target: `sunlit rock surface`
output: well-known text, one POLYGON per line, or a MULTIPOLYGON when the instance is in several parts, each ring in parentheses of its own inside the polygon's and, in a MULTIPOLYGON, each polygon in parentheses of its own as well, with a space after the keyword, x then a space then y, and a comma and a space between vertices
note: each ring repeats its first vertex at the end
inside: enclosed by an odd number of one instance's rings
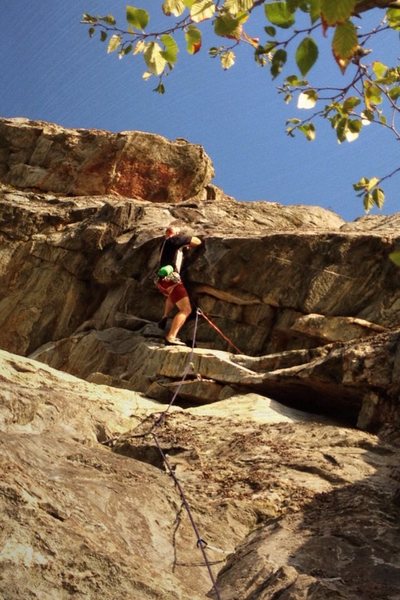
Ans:
POLYGON ((171 141, 159 135, 135 131, 113 133, 101 130, 67 129, 50 123, 23 119, 0 119, 1 150, 0 155, 0 173, 3 181, 18 188, 39 190, 74 196, 111 194, 117 196, 129 196, 144 200, 178 202, 201 193, 213 177, 214 173, 211 161, 202 147, 182 140, 171 141))
POLYGON ((237 201, 212 185, 213 165, 201 147, 144 133, 67 130, 53 124, 5 118, 0 123, 0 447, 1 458, 0 501, 3 524, 0 534, 0 594, 5 600, 74 598, 195 600, 207 597, 225 600, 393 600, 400 595, 399 468, 400 327, 399 270, 387 257, 399 244, 400 216, 368 217, 349 223, 324 208, 237 201), (152 281, 165 226, 177 223, 204 243, 186 256, 183 276, 197 311, 181 332, 189 347, 166 347, 158 324, 163 302, 152 281), (184 505, 186 501, 204 542, 199 544, 184 505), (203 549, 216 582, 214 588, 200 545, 203 549), (223 332, 223 338, 205 317, 223 332))
POLYGON ((88 597, 147 599, 160 598, 191 600, 204 598, 213 587, 180 495, 164 466, 155 438, 184 491, 212 567, 222 599, 274 598, 278 588, 289 598, 385 598, 395 597, 400 591, 397 487, 399 483, 399 449, 371 434, 347 428, 324 417, 290 409, 253 394, 194 409, 170 408, 162 423, 156 424, 166 405, 151 402, 134 392, 91 384, 22 357, 0 352, 0 370, 2 383, 0 415, 2 476, 0 483, 0 502, 2 515, 0 592, 5 599, 88 597))

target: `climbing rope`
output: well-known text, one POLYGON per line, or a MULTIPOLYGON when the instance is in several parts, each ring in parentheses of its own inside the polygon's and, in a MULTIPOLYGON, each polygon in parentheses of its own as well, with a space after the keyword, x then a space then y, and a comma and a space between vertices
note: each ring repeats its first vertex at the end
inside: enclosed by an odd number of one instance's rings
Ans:
MULTIPOLYGON (((197 546, 201 551, 205 565, 209 574, 213 589, 215 593, 216 600, 221 600, 214 575, 213 575, 210 562, 205 549, 208 544, 201 537, 190 507, 181 485, 169 463, 166 456, 154 431, 159 426, 163 423, 168 412, 174 403, 179 393, 182 386, 192 367, 192 359, 196 342, 198 323, 198 318, 202 311, 197 308, 191 348, 181 380, 170 401, 166 408, 153 423, 151 427, 146 432, 139 434, 134 434, 130 433, 125 439, 140 437, 146 437, 151 434, 164 463, 168 473, 173 479, 178 490, 184 507, 188 515, 189 519, 197 540, 197 546)), ((109 438, 105 443, 110 444, 122 437, 122 435, 114 438, 109 438)), ((147 417, 139 423, 137 428, 149 419, 147 417)))
MULTIPOLYGON (((168 412, 173 405, 190 371, 193 367, 192 362, 196 340, 198 325, 198 317, 202 316, 207 323, 233 348, 241 355, 242 352, 213 322, 201 309, 197 308, 191 348, 182 377, 170 401, 165 410, 161 412, 148 431, 134 436, 130 433, 129 437, 144 437, 151 435, 163 461, 168 474, 172 478, 181 498, 184 507, 187 513, 197 541, 197 546, 200 550, 212 584, 216 600, 221 600, 221 598, 206 550, 207 546, 212 549, 201 536, 193 516, 191 508, 185 495, 184 491, 169 462, 162 448, 158 438, 154 430, 161 425, 162 425, 168 412)), ((324 271, 334 275, 350 279, 354 278, 326 269, 321 269, 324 271)), ((277 256, 276 258, 284 262, 292 262, 277 256)), ((141 421, 138 426, 142 425, 148 418, 141 421)), ((120 436, 113 439, 120 439, 120 436)))
POLYGON ((195 521, 189 504, 187 500, 182 487, 179 481, 169 463, 159 443, 157 436, 152 432, 152 436, 158 449, 170 476, 172 477, 181 497, 184 506, 186 510, 197 539, 197 545, 200 549, 212 583, 217 600, 222 600, 212 571, 210 562, 205 549, 207 544, 201 537, 195 521))
MULTIPOLYGON (((243 354, 239 348, 211 321, 200 308, 196 308, 196 313, 191 348, 188 356, 183 374, 170 401, 165 410, 161 412, 150 428, 145 432, 138 434, 133 434, 130 431, 129 438, 141 437, 145 437, 153 432, 153 430, 163 422, 168 412, 174 403, 192 367, 192 360, 196 343, 197 332, 198 328, 198 319, 201 315, 210 325, 214 329, 233 347, 236 349, 239 354, 243 354)), ((134 430, 141 426, 145 422, 154 416, 154 413, 141 421, 134 429, 134 430)), ((110 443, 117 439, 121 439, 119 435, 117 438, 108 438, 107 443, 110 443)))
POLYGON ((181 379, 166 409, 161 414, 159 419, 155 422, 155 426, 163 419, 164 419, 166 414, 172 406, 176 398, 179 394, 181 388, 192 367, 192 361, 196 340, 198 325, 198 318, 200 313, 201 313, 200 309, 196 309, 196 314, 193 332, 191 349, 187 359, 186 365, 181 379))
POLYGON ((194 328, 191 348, 181 380, 170 401, 166 409, 160 415, 154 423, 150 432, 158 449, 160 454, 169 474, 173 479, 181 497, 184 506, 197 539, 197 545, 200 549, 203 556, 204 562, 208 571, 217 600, 221 599, 217 586, 205 548, 206 544, 201 537, 193 516, 190 506, 187 500, 182 487, 178 479, 172 469, 154 431, 164 420, 166 415, 176 399, 185 380, 189 373, 192 363, 192 359, 196 340, 198 324, 198 317, 201 311, 197 308, 194 328))
POLYGON ((243 354, 239 348, 220 330, 202 310, 198 308, 197 311, 210 325, 224 340, 228 342, 229 345, 236 349, 239 354, 243 354))
POLYGON ((154 429, 164 421, 166 415, 174 403, 192 367, 192 361, 196 340, 198 325, 199 308, 197 309, 194 327, 191 349, 187 359, 184 371, 181 379, 170 401, 165 410, 160 413, 152 413, 140 421, 129 433, 129 435, 123 436, 120 435, 109 438, 103 443, 107 445, 111 445, 116 441, 124 437, 124 439, 146 437, 152 433, 154 429), (144 432, 137 434, 131 433, 140 427, 155 416, 155 414, 159 414, 157 418, 152 424, 150 428, 144 432))

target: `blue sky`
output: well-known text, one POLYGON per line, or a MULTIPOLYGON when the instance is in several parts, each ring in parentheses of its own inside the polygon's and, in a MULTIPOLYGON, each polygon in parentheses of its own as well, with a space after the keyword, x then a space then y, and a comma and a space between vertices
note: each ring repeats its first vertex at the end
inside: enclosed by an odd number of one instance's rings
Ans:
MULTIPOLYGON (((399 144, 383 129, 373 125, 365 129, 357 141, 339 145, 327 124, 318 125, 316 142, 308 142, 298 134, 294 140, 285 134, 285 118, 299 115, 294 104, 286 106, 278 95, 267 70, 259 68, 253 60, 250 46, 241 50, 235 66, 229 71, 222 71, 217 60, 208 57, 206 48, 191 58, 182 50, 176 67, 167 81, 167 93, 162 96, 153 92, 154 81, 143 82, 141 76, 145 65, 129 56, 120 61, 115 54, 106 55, 105 46, 96 39, 89 40, 86 27, 80 23, 82 13, 122 15, 127 3, 114 0, 38 0, 3 0, 2 13, 3 29, 0 41, 1 65, 0 117, 20 116, 54 122, 67 127, 95 128, 113 131, 138 130, 157 133, 172 139, 179 137, 203 146, 213 161, 216 173, 214 183, 238 200, 265 200, 289 204, 312 204, 332 209, 349 221, 364 214, 361 200, 355 197, 351 184, 363 176, 384 176, 400 164, 399 144)), ((327 49, 329 60, 320 59, 309 80, 342 82, 342 78, 327 49)), ((382 214, 389 214, 400 210, 399 177, 385 181, 386 202, 382 214)), ((388 64, 398 56, 398 35, 378 39, 377 58, 388 64)), ((152 30, 163 21, 159 2, 152 0, 135 0, 134 5, 150 9, 152 30)))

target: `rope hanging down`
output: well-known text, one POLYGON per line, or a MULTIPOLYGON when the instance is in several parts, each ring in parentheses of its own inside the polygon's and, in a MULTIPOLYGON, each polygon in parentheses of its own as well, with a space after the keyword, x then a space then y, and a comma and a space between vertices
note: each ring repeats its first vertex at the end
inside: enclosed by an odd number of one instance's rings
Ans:
POLYGON ((155 442, 169 474, 172 477, 181 497, 184 506, 186 510, 197 539, 197 545, 200 549, 210 577, 217 600, 222 600, 217 587, 217 586, 205 548, 207 545, 201 537, 199 531, 195 522, 189 505, 186 498, 182 487, 179 481, 175 475, 159 443, 157 436, 152 432, 152 436, 155 442))
POLYGON ((191 351, 190 351, 182 377, 167 407, 156 421, 155 426, 163 419, 165 415, 169 410, 175 401, 186 378, 187 377, 192 366, 192 361, 196 340, 198 325, 198 317, 201 311, 197 308, 194 327, 192 339, 191 351))
POLYGON ((145 437, 152 434, 152 433, 156 427, 161 425, 164 420, 167 413, 174 403, 192 367, 192 361, 196 339, 198 324, 199 309, 197 308, 191 350, 187 359, 185 368, 181 379, 170 401, 165 410, 159 413, 151 413, 151 414, 140 421, 138 425, 134 427, 128 435, 123 436, 119 435, 114 437, 108 438, 103 444, 110 445, 124 437, 124 439, 145 437), (136 434, 131 433, 143 425, 147 421, 155 416, 157 414, 159 415, 153 422, 149 429, 141 433, 136 434))
MULTIPOLYGON (((222 600, 211 567, 205 548, 207 547, 207 542, 201 537, 182 487, 179 481, 173 471, 162 449, 154 430, 163 423, 166 415, 174 403, 187 377, 192 366, 192 359, 196 342, 199 315, 201 315, 219 335, 241 354, 240 350, 205 314, 201 309, 197 308, 191 348, 182 377, 169 403, 166 408, 153 423, 151 427, 146 432, 135 435, 130 434, 129 437, 145 437, 151 434, 166 467, 168 474, 172 477, 181 497, 183 505, 186 510, 197 540, 197 545, 202 553, 204 562, 207 568, 215 595, 216 600, 222 600)), ((107 443, 113 442, 116 438, 110 438, 107 443)), ((138 425, 143 425, 143 421, 138 425)))
MULTIPOLYGON (((182 487, 179 481, 173 471, 162 449, 154 430, 163 423, 166 415, 173 404, 180 391, 181 387, 189 373, 192 364, 192 360, 196 339, 198 324, 198 317, 201 311, 197 308, 191 350, 188 357, 182 378, 167 407, 158 417, 147 431, 141 434, 134 435, 130 434, 130 438, 137 437, 146 437, 151 434, 155 443, 165 465, 168 473, 173 479, 181 497, 183 505, 186 510, 197 540, 197 545, 202 553, 204 562, 209 574, 213 589, 215 594, 216 600, 222 600, 218 590, 215 578, 212 572, 211 565, 205 549, 207 544, 201 537, 182 487)), ((114 441, 116 438, 107 441, 114 441)))
POLYGON ((194 349, 196 343, 196 339, 198 324, 198 316, 202 312, 197 308, 191 350, 189 354, 181 380, 170 401, 167 407, 156 420, 151 428, 150 432, 158 449, 169 475, 172 477, 181 497, 184 506, 197 539, 197 545, 201 550, 205 564, 207 568, 217 600, 222 600, 220 596, 207 554, 205 550, 206 544, 201 537, 182 487, 171 467, 162 449, 158 439, 154 431, 163 421, 167 413, 173 404, 191 368, 194 349))

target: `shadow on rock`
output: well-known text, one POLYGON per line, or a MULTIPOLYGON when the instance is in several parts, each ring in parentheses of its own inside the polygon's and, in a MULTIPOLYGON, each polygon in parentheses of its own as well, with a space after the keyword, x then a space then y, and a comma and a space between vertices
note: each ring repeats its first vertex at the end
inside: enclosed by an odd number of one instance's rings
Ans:
MULTIPOLYGON (((339 440, 336 449, 330 456, 330 460, 339 466, 341 462, 340 455, 353 455, 374 473, 352 484, 318 494, 304 507, 302 512, 290 514, 281 519, 271 520, 251 533, 245 541, 230 558, 218 578, 218 590, 223 600, 322 600, 390 600, 400 597, 400 568, 399 519, 400 513, 399 492, 400 472, 398 468, 399 448, 384 442, 380 444, 361 440, 357 447, 350 447, 349 442, 339 440)), ((210 592, 209 597, 217 597, 210 592)))

